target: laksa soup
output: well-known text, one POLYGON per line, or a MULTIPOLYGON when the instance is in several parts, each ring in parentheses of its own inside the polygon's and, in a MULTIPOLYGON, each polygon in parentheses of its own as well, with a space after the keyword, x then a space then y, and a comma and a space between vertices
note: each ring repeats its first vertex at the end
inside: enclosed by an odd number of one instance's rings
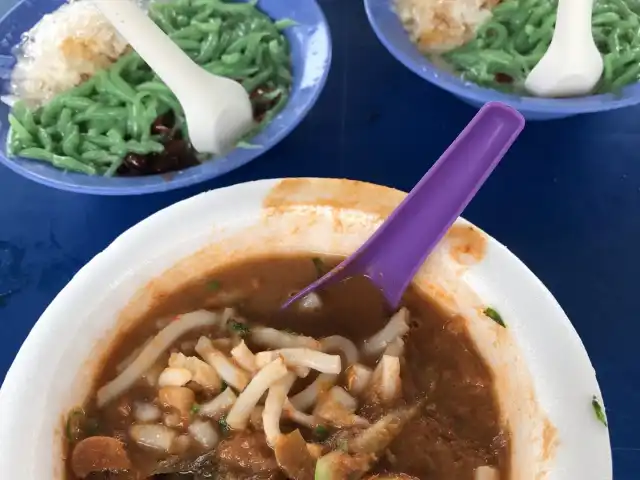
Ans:
POLYGON ((284 311, 280 307, 286 299, 337 265, 341 259, 309 253, 250 258, 230 264, 157 300, 134 324, 114 341, 93 379, 93 386, 85 403, 66 415, 66 480, 241 480, 335 480, 340 479, 509 480, 510 432, 501 422, 493 373, 480 355, 462 322, 413 289, 408 290, 398 311, 389 310, 379 292, 364 278, 354 278, 309 295, 284 311))

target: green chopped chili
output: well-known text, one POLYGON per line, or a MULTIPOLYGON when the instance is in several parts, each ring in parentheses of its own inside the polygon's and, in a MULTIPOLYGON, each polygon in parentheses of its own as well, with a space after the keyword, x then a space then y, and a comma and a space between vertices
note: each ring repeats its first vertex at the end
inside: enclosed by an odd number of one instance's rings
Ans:
POLYGON ((65 430, 66 437, 70 443, 76 443, 85 438, 96 435, 99 431, 99 425, 97 420, 88 417, 84 409, 79 407, 72 410, 68 415, 65 430))
POLYGON ((595 395, 593 395, 591 404, 596 417, 604 426, 608 426, 607 418, 606 417, 605 410, 595 395))
POLYGON ((224 433, 228 432, 230 429, 226 419, 226 416, 222 416, 218 421, 221 431, 224 433))
POLYGON ((245 336, 250 332, 250 328, 245 324, 241 322, 239 322, 235 320, 231 320, 228 322, 228 326, 231 331, 238 334, 241 338, 245 336))
POLYGON ((207 287, 210 291, 216 291, 220 290, 221 286, 221 283, 217 280, 210 280, 212 281, 208 282, 207 287))
POLYGON ((329 431, 326 426, 322 425, 319 425, 315 427, 313 431, 314 435, 318 440, 323 441, 327 439, 329 435, 329 431))
POLYGON ((194 403, 191 408, 189 412, 193 415, 197 415, 199 412, 201 408, 200 404, 194 403))
POLYGON ((495 309, 491 307, 487 307, 484 311, 484 315, 490 318, 498 324, 503 327, 507 327, 501 315, 495 309))

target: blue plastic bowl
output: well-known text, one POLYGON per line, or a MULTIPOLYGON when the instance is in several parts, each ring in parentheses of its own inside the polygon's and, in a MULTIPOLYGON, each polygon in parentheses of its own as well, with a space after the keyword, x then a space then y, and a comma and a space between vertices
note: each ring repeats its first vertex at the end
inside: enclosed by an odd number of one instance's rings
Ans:
MULTIPOLYGON (((0 162, 19 174, 40 183, 59 189, 83 193, 102 195, 132 195, 166 191, 196 184, 220 176, 253 160, 274 146, 294 129, 312 108, 325 84, 331 61, 331 42, 329 28, 323 13, 315 0, 284 1, 280 0, 260 0, 257 6, 273 19, 290 18, 299 24, 285 30, 287 38, 291 45, 294 82, 289 102, 283 110, 264 130, 250 141, 260 148, 246 149, 236 149, 227 155, 191 168, 169 174, 138 177, 116 177, 110 178, 65 172, 57 169, 46 163, 22 158, 8 158, 6 154, 6 141, 8 130, 7 114, 9 109, 3 104, 0 108, 0 162)), ((20 35, 38 22, 43 15, 52 11, 62 4, 62 0, 21 0, 0 21, 0 56, 10 57, 13 46, 20 41, 20 35)))
POLYGON ((379 39, 392 55, 413 72, 440 88, 449 92, 468 104, 479 107, 490 101, 498 101, 508 104, 517 109, 529 120, 547 120, 567 117, 580 114, 605 111, 640 104, 640 84, 636 83, 623 89, 621 93, 564 99, 545 99, 507 94, 470 83, 435 66, 423 55, 411 41, 396 13, 392 9, 392 0, 364 0, 366 12, 372 27, 379 39))

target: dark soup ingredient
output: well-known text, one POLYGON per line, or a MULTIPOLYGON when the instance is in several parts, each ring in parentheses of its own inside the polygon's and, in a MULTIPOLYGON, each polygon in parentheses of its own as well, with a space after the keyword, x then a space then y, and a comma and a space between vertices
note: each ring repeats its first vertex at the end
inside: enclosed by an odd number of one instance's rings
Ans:
POLYGON ((137 480, 269 479, 273 480, 402 479, 470 480, 484 478, 509 480, 509 434, 500 426, 492 376, 458 318, 446 314, 412 290, 407 291, 401 310, 389 312, 379 292, 365 278, 354 278, 311 295, 285 311, 279 309, 286 297, 317 279, 319 265, 328 270, 336 266, 339 259, 311 255, 251 259, 215 272, 215 289, 211 276, 164 297, 149 309, 132 330, 117 341, 96 379, 95 388, 82 409, 74 409, 68 416, 68 479, 137 480))

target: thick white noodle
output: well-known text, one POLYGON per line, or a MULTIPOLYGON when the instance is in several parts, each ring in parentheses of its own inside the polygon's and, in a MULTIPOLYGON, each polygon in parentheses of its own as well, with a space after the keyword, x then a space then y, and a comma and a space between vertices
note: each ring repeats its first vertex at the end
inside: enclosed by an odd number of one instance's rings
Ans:
POLYGON ((357 363, 350 366, 346 371, 346 385, 347 389, 352 395, 359 396, 365 391, 370 382, 373 371, 370 368, 358 363, 357 363))
POLYGON ((364 355, 368 357, 377 356, 383 352, 389 343, 393 342, 396 338, 400 338, 409 331, 409 311, 403 307, 393 315, 385 327, 364 342, 362 349, 364 355))
POLYGON ((182 315, 159 332, 144 348, 140 353, 116 378, 99 389, 96 396, 96 402, 99 409, 129 389, 145 373, 172 344, 189 331, 200 328, 220 325, 220 314, 208 311, 200 310, 182 315))
POLYGON ((252 374, 256 372, 258 369, 256 362, 255 356, 252 351, 248 348, 243 339, 239 344, 234 347, 230 352, 232 357, 238 365, 239 365, 245 370, 252 374))
POLYGON ((294 334, 267 327, 255 326, 251 328, 250 338, 252 342, 263 347, 274 349, 303 347, 320 350, 320 342, 311 337, 294 334))
POLYGON ((321 373, 311 384, 297 394, 290 398, 290 402, 294 407, 303 412, 308 410, 315 405, 321 395, 329 390, 336 384, 339 375, 321 373))
POLYGON ((263 428, 266 438, 268 444, 273 448, 281 434, 280 425, 280 421, 284 404, 287 399, 287 395, 297 377, 294 372, 289 372, 281 379, 273 384, 269 389, 262 416, 263 422, 263 428))
POLYGON ((332 355, 307 348, 285 348, 277 350, 260 352, 256 355, 256 361, 259 367, 263 366, 278 357, 282 357, 287 366, 294 367, 305 367, 325 373, 339 374, 341 370, 341 359, 339 355, 332 355))
POLYGON ((245 429, 253 409, 255 408, 263 394, 268 390, 271 385, 287 375, 288 371, 281 358, 277 358, 259 371, 240 395, 227 416, 227 425, 232 429, 237 430, 241 430, 245 429))
POLYGON ((236 395, 231 388, 227 387, 223 392, 210 401, 201 405, 198 413, 203 416, 213 418, 218 420, 226 414, 227 414, 237 399, 236 395))
POLYGON ((249 374, 239 367, 234 364, 226 355, 214 347, 210 339, 203 336, 198 341, 195 348, 197 353, 201 356, 203 360, 214 368, 222 379, 229 385, 241 392, 247 385, 250 379, 249 374))
POLYGON ((333 336, 326 337, 320 340, 321 350, 326 353, 341 353, 345 361, 347 366, 354 364, 359 361, 359 351, 352 341, 342 336, 335 335, 333 336))

